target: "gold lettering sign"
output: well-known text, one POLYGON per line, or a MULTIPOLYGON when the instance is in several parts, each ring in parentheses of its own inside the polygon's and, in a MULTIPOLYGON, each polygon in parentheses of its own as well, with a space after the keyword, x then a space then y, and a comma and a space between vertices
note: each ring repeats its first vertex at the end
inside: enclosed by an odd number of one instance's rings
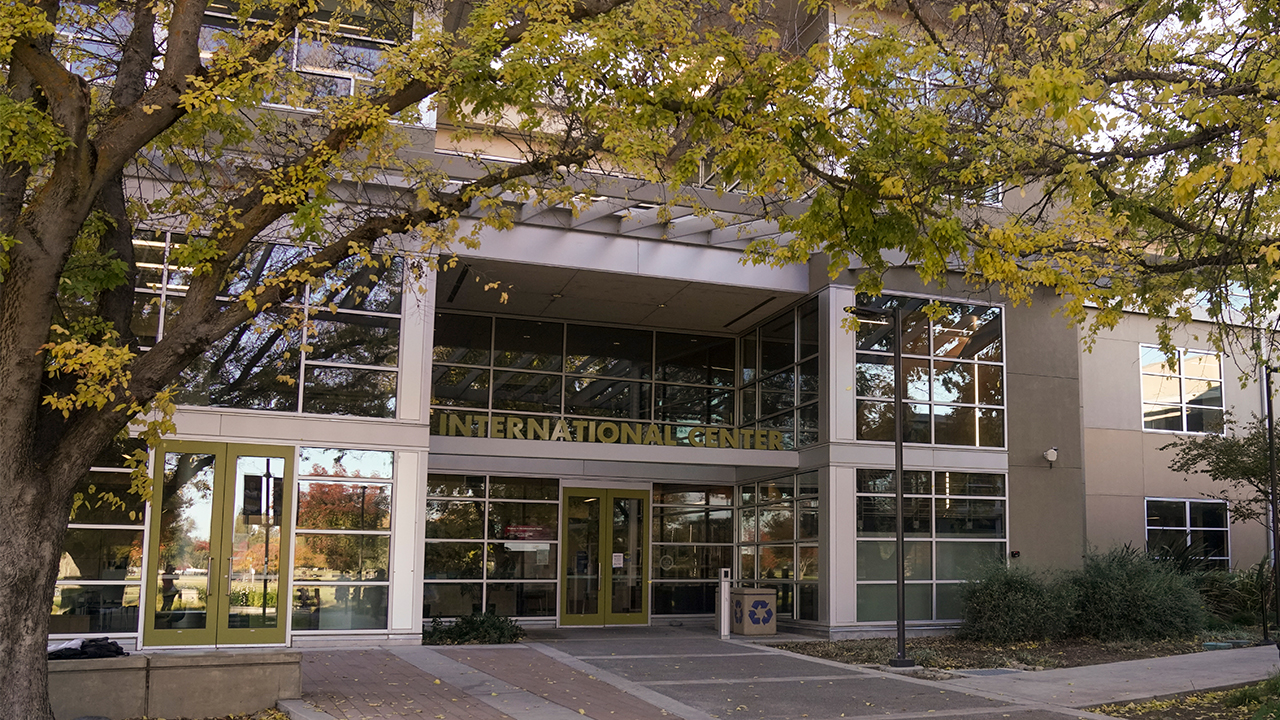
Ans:
POLYGON ((460 413, 436 410, 432 426, 432 434, 446 436, 659 446, 769 450, 783 450, 783 431, 726 428, 713 426, 677 426, 638 422, 582 420, 568 420, 560 418, 540 418, 460 413))

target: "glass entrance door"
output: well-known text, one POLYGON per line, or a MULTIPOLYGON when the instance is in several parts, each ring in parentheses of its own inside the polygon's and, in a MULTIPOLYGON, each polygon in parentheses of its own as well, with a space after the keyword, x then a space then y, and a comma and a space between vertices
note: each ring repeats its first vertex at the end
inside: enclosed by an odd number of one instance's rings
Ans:
POLYGON ((644 624, 648 622, 647 531, 648 491, 587 488, 564 488, 564 512, 561 623, 567 625, 644 624))
POLYGON ((157 452, 153 491, 144 646, 251 644, 284 644, 288 602, 282 587, 289 570, 289 554, 284 544, 290 534, 294 448, 200 443, 163 444, 157 452))

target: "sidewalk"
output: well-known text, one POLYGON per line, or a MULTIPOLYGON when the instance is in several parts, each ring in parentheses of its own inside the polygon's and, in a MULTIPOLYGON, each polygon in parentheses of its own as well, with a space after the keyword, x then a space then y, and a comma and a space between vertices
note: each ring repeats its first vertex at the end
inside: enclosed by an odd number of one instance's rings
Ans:
POLYGON ((295 720, 422 717, 449 720, 569 720, 587 717, 597 720, 706 720, 735 717, 777 720, 886 716, 891 720, 952 717, 967 720, 1065 720, 1069 718, 1102 718, 1078 708, 1244 684, 1264 679, 1278 669, 1276 647, 1245 648, 1069 669, 1029 672, 1006 670, 976 671, 947 680, 931 680, 806 657, 739 640, 720 641, 709 627, 655 627, 532 631, 524 644, 502 646, 400 647, 303 651, 303 700, 281 703, 295 720))

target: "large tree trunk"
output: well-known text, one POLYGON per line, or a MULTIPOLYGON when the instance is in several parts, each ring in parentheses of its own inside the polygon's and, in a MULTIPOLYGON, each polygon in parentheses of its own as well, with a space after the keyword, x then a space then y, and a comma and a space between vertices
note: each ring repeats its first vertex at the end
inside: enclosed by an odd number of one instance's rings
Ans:
POLYGON ((0 526, 0 717, 4 720, 51 720, 53 716, 48 698, 46 646, 51 608, 69 509, 69 492, 54 493, 51 486, 67 485, 62 482, 51 482, 30 459, 17 457, 10 445, 10 451, 0 453, 0 504, 5 510, 0 526))

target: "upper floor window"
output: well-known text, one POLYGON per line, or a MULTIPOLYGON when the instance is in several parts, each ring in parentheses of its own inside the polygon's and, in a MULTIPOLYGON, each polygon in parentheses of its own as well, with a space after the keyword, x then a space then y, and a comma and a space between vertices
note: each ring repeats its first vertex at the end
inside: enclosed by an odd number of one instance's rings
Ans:
MULTIPOLYGON (((311 285, 292 304, 267 310, 248 323, 216 341, 211 348, 187 368, 177 384, 176 402, 191 405, 371 417, 396 417, 402 292, 401 260, 390 257, 371 268, 351 258, 311 285)), ((165 325, 181 308, 192 272, 175 257, 189 238, 179 233, 143 232, 133 242, 138 271, 133 329, 144 351, 164 336, 165 325)), ((261 243, 247 250, 220 294, 219 302, 230 306, 246 288, 254 287, 306 256, 311 248, 287 243, 261 243)))
POLYGON ((1005 447, 1005 412, 1002 317, 1000 307, 954 303, 939 303, 942 312, 933 320, 926 308, 932 302, 925 299, 884 296, 875 299, 859 297, 859 308, 887 309, 903 304, 903 328, 894 328, 891 316, 863 321, 857 335, 857 360, 855 389, 857 397, 857 436, 859 440, 893 441, 895 436, 894 411, 895 388, 893 344, 901 342, 904 375, 904 440, 913 443, 983 447, 1005 447))
POLYGON ((1214 352, 1178 349, 1171 363, 1163 350, 1156 346, 1142 345, 1140 351, 1144 430, 1208 433, 1220 433, 1223 427, 1222 365, 1220 356, 1214 352))
POLYGON ((680 445, 688 442, 689 429, 698 426, 732 427, 734 414, 733 376, 736 362, 734 338, 526 319, 447 313, 436 314, 430 403, 437 409, 472 408, 504 417, 566 416, 647 421, 672 425, 671 435, 680 445))
POLYGON ((782 431, 784 447, 791 448, 808 446, 818 442, 820 389, 819 336, 820 315, 816 297, 810 299, 746 333, 741 339, 742 362, 740 400, 741 410, 740 427, 782 431))

